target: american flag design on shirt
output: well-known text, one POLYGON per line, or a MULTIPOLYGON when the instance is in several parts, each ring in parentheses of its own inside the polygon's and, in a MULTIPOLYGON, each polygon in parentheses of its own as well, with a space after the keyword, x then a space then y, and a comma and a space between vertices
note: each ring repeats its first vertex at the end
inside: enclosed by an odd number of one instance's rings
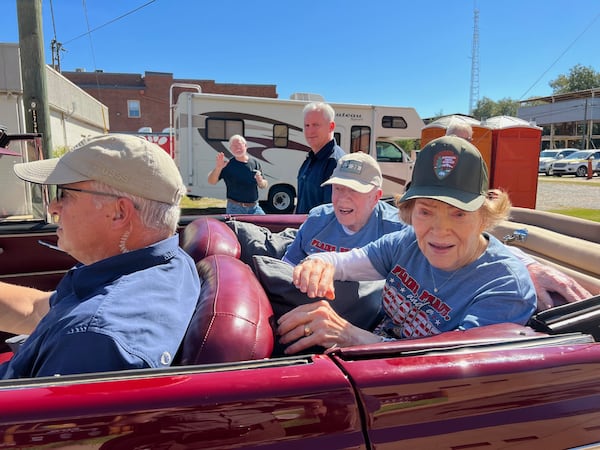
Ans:
POLYGON ((422 289, 418 282, 402 266, 395 266, 386 280, 383 292, 383 306, 387 316, 379 327, 385 334, 402 338, 413 338, 433 335, 441 333, 440 326, 451 319, 451 308, 439 298, 431 293, 426 289, 422 289))

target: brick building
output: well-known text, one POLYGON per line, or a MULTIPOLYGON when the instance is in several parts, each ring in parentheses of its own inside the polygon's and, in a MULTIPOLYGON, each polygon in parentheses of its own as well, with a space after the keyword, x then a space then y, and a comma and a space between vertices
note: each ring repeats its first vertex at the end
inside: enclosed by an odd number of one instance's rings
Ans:
MULTIPOLYGON (((62 71, 62 75, 102 103, 108 107, 110 128, 110 132, 136 132, 144 127, 149 127, 155 132, 159 132, 168 127, 170 122, 169 113, 170 88, 174 83, 200 85, 202 92, 224 94, 277 98, 276 85, 240 84, 217 83, 213 80, 202 80, 174 79, 172 73, 152 72, 145 72, 145 74, 107 73, 102 71, 90 72, 77 71, 73 72, 62 71)), ((173 88, 173 101, 175 102, 182 88, 173 88)))

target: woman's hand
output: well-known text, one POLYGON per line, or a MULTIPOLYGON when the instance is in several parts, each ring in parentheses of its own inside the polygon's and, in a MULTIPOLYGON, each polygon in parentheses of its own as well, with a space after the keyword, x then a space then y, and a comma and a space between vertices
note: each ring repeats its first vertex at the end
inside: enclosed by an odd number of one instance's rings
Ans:
POLYGON ((335 297, 333 278, 335 270, 333 264, 325 262, 317 258, 309 258, 304 260, 294 268, 293 277, 293 283, 301 292, 306 293, 309 298, 325 298, 333 301, 335 297))
POLYGON ((381 338, 365 330, 358 328, 339 316, 331 306, 329 301, 322 300, 299 306, 280 317, 278 323, 277 333, 280 337, 279 342, 283 344, 291 344, 285 349, 285 354, 294 354, 312 346, 320 346, 325 348, 327 353, 338 347, 381 342, 381 338))

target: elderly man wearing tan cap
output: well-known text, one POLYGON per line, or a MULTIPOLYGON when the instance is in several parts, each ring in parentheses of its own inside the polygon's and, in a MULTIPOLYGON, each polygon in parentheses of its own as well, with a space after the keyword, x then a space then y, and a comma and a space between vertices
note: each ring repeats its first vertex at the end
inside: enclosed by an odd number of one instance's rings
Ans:
POLYGON ((382 173, 376 160, 362 151, 345 155, 339 159, 331 178, 322 184, 322 186, 332 185, 332 203, 321 205, 313 208, 305 221, 299 229, 294 241, 289 245, 283 258, 286 262, 295 265, 312 253, 326 251, 344 251, 362 246, 390 232, 402 229, 404 225, 399 218, 397 209, 391 205, 380 200, 382 196, 382 173))
POLYGON ((169 366, 178 349, 193 313, 200 290, 198 275, 193 261, 180 247, 176 233, 180 212, 179 203, 185 191, 178 169, 171 158, 158 146, 136 136, 112 134, 88 139, 60 158, 17 164, 13 167, 18 177, 33 183, 56 186, 57 196, 50 204, 49 212, 57 222, 58 246, 80 262, 66 274, 54 292, 45 292, 0 282, 0 329, 14 334, 31 334, 10 361, 0 366, 0 378, 34 377, 140 368, 169 366))

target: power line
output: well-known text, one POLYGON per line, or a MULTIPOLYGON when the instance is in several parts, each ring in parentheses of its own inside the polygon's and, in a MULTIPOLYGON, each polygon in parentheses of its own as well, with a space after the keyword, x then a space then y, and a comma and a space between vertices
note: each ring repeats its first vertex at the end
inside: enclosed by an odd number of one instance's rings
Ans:
POLYGON ((157 0, 151 0, 146 3, 107 22, 93 29, 89 29, 89 23, 88 26, 88 31, 69 40, 64 43, 67 44, 98 30, 123 18, 129 15, 134 13, 156 1, 157 0))
POLYGON ((588 25, 555 60, 540 76, 521 96, 518 100, 522 100, 528 92, 536 86, 539 82, 551 69, 573 46, 587 31, 600 16, 599 12, 592 20, 588 25))
POLYGON ((97 73, 96 70, 96 65, 95 54, 92 40, 91 31, 89 27, 89 19, 88 17, 86 1, 82 0, 85 17, 87 29, 88 29, 88 32, 83 35, 88 35, 89 39, 90 47, 94 69, 95 69, 94 72, 97 73))
POLYGON ((55 22, 53 6, 52 0, 50 0, 50 6, 52 22, 53 30, 53 38, 51 41, 52 65, 53 68, 59 72, 61 71, 60 66, 60 52, 65 50, 62 47, 62 43, 58 42, 57 38, 55 22))

